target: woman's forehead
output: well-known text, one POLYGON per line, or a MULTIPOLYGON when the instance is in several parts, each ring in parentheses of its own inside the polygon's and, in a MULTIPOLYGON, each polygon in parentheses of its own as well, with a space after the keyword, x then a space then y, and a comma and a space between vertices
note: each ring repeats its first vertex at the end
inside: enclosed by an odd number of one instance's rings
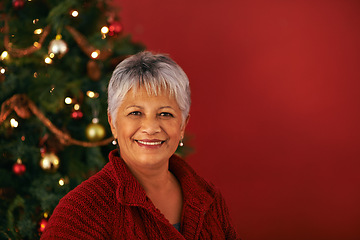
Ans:
POLYGON ((154 87, 150 86, 141 85, 139 86, 135 86, 130 88, 129 90, 125 95, 125 97, 129 95, 132 95, 133 97, 142 96, 150 96, 148 97, 155 96, 168 96, 169 98, 173 98, 173 96, 172 91, 171 91, 167 88, 162 86, 158 87, 154 87))

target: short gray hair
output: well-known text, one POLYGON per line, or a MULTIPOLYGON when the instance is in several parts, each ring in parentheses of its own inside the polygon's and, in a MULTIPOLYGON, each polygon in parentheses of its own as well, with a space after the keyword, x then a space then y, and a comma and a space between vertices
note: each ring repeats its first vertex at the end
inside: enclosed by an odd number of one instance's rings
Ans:
POLYGON ((117 65, 109 82, 108 89, 108 112, 113 120, 116 121, 117 112, 125 96, 132 87, 135 91, 138 87, 144 86, 149 94, 156 94, 163 89, 169 91, 170 95, 174 96, 182 113, 183 124, 189 113, 191 102, 189 81, 187 76, 180 66, 173 61, 169 56, 162 54, 154 54, 148 51, 144 51, 127 58, 117 65))

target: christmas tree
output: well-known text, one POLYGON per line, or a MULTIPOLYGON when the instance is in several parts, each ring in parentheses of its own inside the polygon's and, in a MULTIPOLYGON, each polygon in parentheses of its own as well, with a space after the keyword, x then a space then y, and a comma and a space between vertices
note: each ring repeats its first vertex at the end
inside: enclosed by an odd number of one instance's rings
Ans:
POLYGON ((111 74, 116 65, 127 56, 143 50, 143 45, 131 41, 131 37, 122 33, 122 26, 116 11, 106 0, 7 0, 0 3, 1 18, 0 23, 0 101, 1 105, 0 128, 0 239, 38 239, 58 201, 69 191, 103 167, 107 160, 108 152, 113 149, 111 133, 107 121, 107 84, 111 74))

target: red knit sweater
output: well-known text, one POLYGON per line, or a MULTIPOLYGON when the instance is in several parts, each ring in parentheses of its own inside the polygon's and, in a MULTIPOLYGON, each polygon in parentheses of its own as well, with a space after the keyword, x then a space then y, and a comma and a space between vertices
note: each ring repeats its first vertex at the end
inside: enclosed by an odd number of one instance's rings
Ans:
POLYGON ((228 210, 220 193, 198 176, 188 164, 176 155, 170 157, 169 169, 177 178, 181 185, 183 193, 183 207, 181 219, 181 232, 177 231, 153 204, 146 194, 144 190, 130 172, 123 160, 119 156, 116 149, 109 154, 110 162, 99 172, 81 184, 62 198, 53 213, 41 238, 42 239, 135 239, 217 239, 237 239, 235 231, 229 220, 228 210))

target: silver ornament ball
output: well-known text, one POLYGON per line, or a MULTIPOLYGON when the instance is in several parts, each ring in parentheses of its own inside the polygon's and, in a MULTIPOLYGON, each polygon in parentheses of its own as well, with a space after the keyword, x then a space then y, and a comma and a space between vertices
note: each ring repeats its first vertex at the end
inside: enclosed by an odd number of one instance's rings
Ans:
POLYGON ((49 45, 49 50, 48 52, 49 54, 52 53, 61 57, 62 56, 68 51, 68 47, 65 41, 61 39, 55 39, 51 41, 49 45))

